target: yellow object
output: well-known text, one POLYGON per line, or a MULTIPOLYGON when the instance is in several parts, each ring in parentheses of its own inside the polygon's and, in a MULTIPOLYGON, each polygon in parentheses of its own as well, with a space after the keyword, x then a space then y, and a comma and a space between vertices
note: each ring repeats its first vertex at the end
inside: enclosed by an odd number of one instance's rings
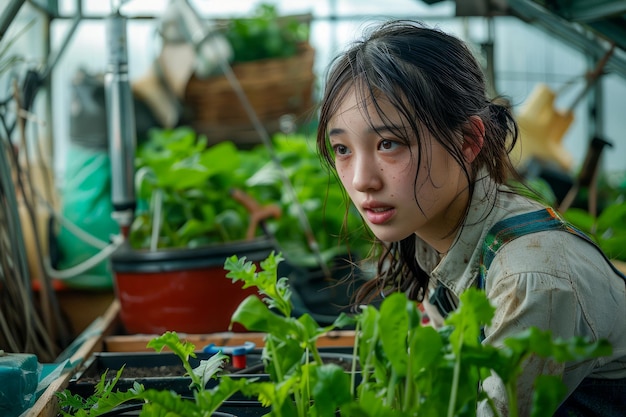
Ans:
POLYGON ((562 170, 570 171, 573 164, 573 159, 571 155, 562 145, 562 140, 564 135, 574 119, 573 110, 561 111, 555 109, 554 103, 556 95, 546 84, 538 84, 529 97, 517 117, 520 130, 520 136, 511 156, 514 164, 518 167, 523 167, 532 157, 545 162, 555 162, 562 170))

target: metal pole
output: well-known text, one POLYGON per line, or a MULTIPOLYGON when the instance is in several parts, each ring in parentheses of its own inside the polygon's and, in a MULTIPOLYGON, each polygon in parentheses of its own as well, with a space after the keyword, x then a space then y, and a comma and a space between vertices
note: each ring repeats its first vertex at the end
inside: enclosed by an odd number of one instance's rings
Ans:
POLYGON ((11 0, 5 9, 0 17, 0 41, 1 41, 12 22, 26 0, 11 0))
POLYGON ((107 70, 105 76, 105 93, 107 117, 108 137, 112 187, 111 194, 114 211, 112 215, 119 225, 123 235, 127 236, 129 227, 132 222, 136 203, 134 185, 134 159, 136 143, 136 133, 132 93, 128 73, 128 68, 126 20, 116 9, 106 20, 107 32, 108 54, 107 70))

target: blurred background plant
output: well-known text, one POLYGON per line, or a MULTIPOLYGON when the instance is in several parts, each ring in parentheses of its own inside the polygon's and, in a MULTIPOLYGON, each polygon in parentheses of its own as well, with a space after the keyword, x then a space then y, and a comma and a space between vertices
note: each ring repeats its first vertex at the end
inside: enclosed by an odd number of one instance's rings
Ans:
POLYGON ((311 252, 309 239, 301 224, 301 209, 305 213, 324 261, 329 262, 337 255, 350 254, 361 260, 370 246, 366 231, 358 214, 351 208, 346 208, 345 197, 337 179, 324 168, 311 141, 303 134, 275 134, 272 140, 279 167, 269 155, 269 151, 263 144, 250 149, 239 149, 229 140, 207 147, 206 137, 187 127, 172 129, 153 129, 149 139, 138 148, 136 164, 136 185, 139 205, 129 238, 132 246, 137 249, 183 247, 198 247, 206 244, 230 242, 244 239, 251 218, 248 210, 230 195, 233 189, 242 190, 262 206, 276 203, 282 211, 281 217, 267 219, 256 235, 267 233, 275 238, 288 259, 299 265, 313 267, 317 261, 315 254, 311 252), (285 176, 295 191, 297 202, 285 190, 285 176))
POLYGON ((276 6, 268 3, 260 3, 249 17, 232 19, 228 23, 224 33, 233 50, 233 63, 253 61, 261 59, 290 57, 297 53, 299 45, 308 39, 309 33, 309 25, 299 21, 295 18, 280 16, 276 6))

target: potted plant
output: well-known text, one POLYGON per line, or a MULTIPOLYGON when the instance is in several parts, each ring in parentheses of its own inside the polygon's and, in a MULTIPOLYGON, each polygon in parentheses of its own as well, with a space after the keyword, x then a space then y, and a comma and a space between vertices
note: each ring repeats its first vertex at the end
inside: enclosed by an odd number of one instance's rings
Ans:
MULTIPOLYGON (((349 288, 354 282, 343 282, 343 278, 351 273, 357 260, 366 257, 365 230, 357 213, 345 213, 341 190, 328 182, 337 180, 325 171, 314 149, 304 134, 278 134, 273 137, 275 160, 265 145, 243 150, 227 140, 209 147, 206 137, 187 127, 172 129, 153 129, 148 140, 138 147, 136 183, 138 205, 127 244, 111 257, 116 290, 121 306, 121 319, 128 333, 160 333, 170 330, 192 333, 208 333, 227 330, 230 317, 240 301, 255 290, 241 291, 241 287, 219 278, 224 275, 223 265, 226 257, 236 254, 258 262, 277 249, 286 254, 287 262, 283 262, 281 274, 292 276, 292 284, 301 297, 297 298, 297 312, 313 312, 322 323, 330 324, 349 303, 349 288), (310 248, 311 239, 317 243, 318 252, 314 253, 310 248), (303 221, 309 226, 314 236, 306 234, 303 221), (212 271, 218 278, 210 278, 207 271, 212 271), (286 186, 292 187, 293 193, 286 193, 286 186), (345 241, 340 235, 349 236, 345 241)), ((357 281, 367 278, 357 274, 357 281)))
MULTIPOLYGON (((238 301, 217 294, 233 294, 225 285, 192 277, 183 284, 174 284, 170 276, 163 277, 163 273, 181 269, 180 263, 207 263, 206 244, 210 245, 214 261, 205 267, 220 271, 226 253, 237 253, 253 260, 263 259, 276 245, 270 235, 280 242, 290 261, 284 264, 298 280, 305 295, 311 285, 331 298, 332 309, 322 308, 303 297, 299 310, 318 309, 318 318, 330 320, 348 303, 346 286, 335 286, 347 269, 345 247, 329 240, 334 233, 322 233, 330 227, 315 227, 315 238, 303 228, 302 218, 320 226, 324 199, 320 191, 326 188, 329 176, 322 172, 318 158, 300 137, 277 142, 298 148, 281 147, 281 163, 289 162, 290 181, 301 177, 297 196, 306 200, 299 205, 285 189, 283 176, 276 174, 276 163, 263 145, 251 150, 242 145, 259 145, 258 132, 254 132, 254 139, 244 144, 240 139, 241 127, 249 130, 250 120, 233 85, 221 74, 202 79, 194 77, 188 83, 185 104, 192 113, 191 129, 155 130, 140 151, 137 168, 139 201, 150 201, 139 209, 130 234, 130 245, 112 256, 112 265, 116 291, 120 300, 122 321, 129 333, 160 333, 168 329, 198 333, 225 331, 228 320, 238 301), (256 230, 259 211, 278 217, 276 206, 258 207, 266 202, 277 202, 283 213, 279 221, 266 220, 256 230), (201 298, 207 293, 218 295, 214 307, 201 298), (160 288, 147 297, 141 294, 146 287, 160 288), (327 250, 333 244, 344 249, 341 254, 327 250), (322 247, 318 254, 311 251, 313 240, 322 247), (201 305, 198 315, 191 305, 201 305), (185 247, 184 253, 173 249, 185 247), (237 188, 236 195, 227 193, 237 188), (195 321, 193 326, 181 324, 195 321), (244 191, 244 198, 235 198, 244 191), (262 229, 272 232, 258 234, 262 229), (297 211, 304 206, 306 213, 297 211)), ((223 21, 221 30, 234 50, 233 71, 254 110, 268 132, 277 132, 280 117, 286 114, 299 117, 312 107, 313 65, 314 51, 307 42, 309 16, 280 16, 274 6, 261 3, 252 15, 223 21)), ((326 206, 336 211, 341 207, 334 193, 326 206)), ((332 215, 330 230, 339 230, 332 215)), ((194 275, 203 274, 208 270, 196 267, 194 275)), ((237 297, 246 296, 235 290, 237 297)))
MULTIPOLYGON (((260 271, 252 262, 233 256, 226 261, 225 268, 232 280, 244 282, 244 287, 257 286, 264 299, 249 296, 239 306, 231 319, 253 330, 266 332, 264 355, 269 381, 246 378, 235 380, 227 375, 219 377, 216 385, 207 389, 208 369, 219 368, 222 355, 203 363, 196 370, 189 368, 188 359, 195 348, 179 340, 177 334, 167 333, 149 343, 158 350, 168 345, 182 359, 197 390, 193 403, 172 391, 163 392, 147 389, 138 384, 131 390, 119 393, 103 383, 96 395, 87 399, 76 399, 67 392, 60 395, 62 405, 78 410, 75 415, 95 416, 128 401, 142 399, 142 408, 158 415, 159 410, 185 410, 186 415, 209 415, 236 392, 259 400, 270 408, 272 416, 344 416, 459 415, 472 415, 478 401, 491 400, 477 389, 481 380, 495 371, 508 388, 511 416, 515 416, 515 385, 525 359, 532 354, 560 361, 609 355, 611 350, 606 341, 587 342, 579 338, 554 341, 549 333, 533 328, 507 339, 501 349, 479 343, 480 328, 491 320, 494 310, 483 292, 471 289, 462 294, 459 309, 446 319, 447 326, 439 330, 423 324, 416 304, 400 292, 385 298, 380 307, 368 306, 354 317, 340 316, 332 327, 320 327, 311 316, 293 317, 287 278, 278 278, 278 265, 282 260, 280 255, 271 254, 261 265, 260 271), (352 373, 321 359, 316 343, 318 336, 334 327, 340 327, 351 320, 357 325, 352 373), (360 373, 354 372, 358 361, 360 373)), ((536 382, 533 416, 552 415, 563 397, 564 388, 558 377, 540 376, 536 382)))
POLYGON ((116 294, 120 302, 120 316, 126 331, 130 333, 161 333, 167 330, 176 330, 189 333, 208 333, 227 330, 230 316, 240 301, 251 292, 231 285, 222 278, 224 259, 233 253, 245 254, 255 261, 263 259, 277 246, 272 238, 259 232, 247 238, 246 233, 252 214, 230 194, 231 190, 242 187, 249 175, 243 155, 232 143, 226 142, 208 147, 204 136, 197 135, 191 128, 153 129, 149 139, 138 148, 136 167, 136 189, 138 205, 128 238, 128 243, 115 252, 111 258, 116 294))
POLYGON ((237 87, 221 72, 204 78, 193 75, 185 88, 184 103, 190 114, 190 124, 196 130, 207 135, 212 143, 227 140, 233 141, 241 146, 252 146, 261 142, 261 138, 247 112, 236 90, 240 88, 264 129, 271 134, 280 131, 281 117, 285 115, 298 119, 306 117, 312 109, 316 76, 313 71, 315 51, 308 42, 311 14, 282 16, 274 4, 260 3, 250 15, 218 21, 221 31, 233 49, 232 70, 237 79, 237 87))

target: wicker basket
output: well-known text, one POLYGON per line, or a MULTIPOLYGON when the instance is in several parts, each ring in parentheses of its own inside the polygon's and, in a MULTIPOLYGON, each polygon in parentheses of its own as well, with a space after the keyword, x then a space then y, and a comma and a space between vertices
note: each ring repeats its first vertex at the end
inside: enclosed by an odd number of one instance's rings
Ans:
MULTIPOLYGON (((260 60, 233 65, 233 70, 251 105, 262 123, 270 134, 279 131, 279 119, 286 114, 292 114, 300 123, 307 118, 313 106, 313 91, 315 80, 313 69, 315 52, 309 43, 301 44, 298 54, 290 58, 260 60)), ((186 88, 185 104, 190 112, 191 125, 198 132, 207 135, 210 143, 229 140, 241 145, 250 145, 260 143, 261 139, 255 130, 237 95, 225 76, 216 76, 203 79, 192 77, 186 88)))

